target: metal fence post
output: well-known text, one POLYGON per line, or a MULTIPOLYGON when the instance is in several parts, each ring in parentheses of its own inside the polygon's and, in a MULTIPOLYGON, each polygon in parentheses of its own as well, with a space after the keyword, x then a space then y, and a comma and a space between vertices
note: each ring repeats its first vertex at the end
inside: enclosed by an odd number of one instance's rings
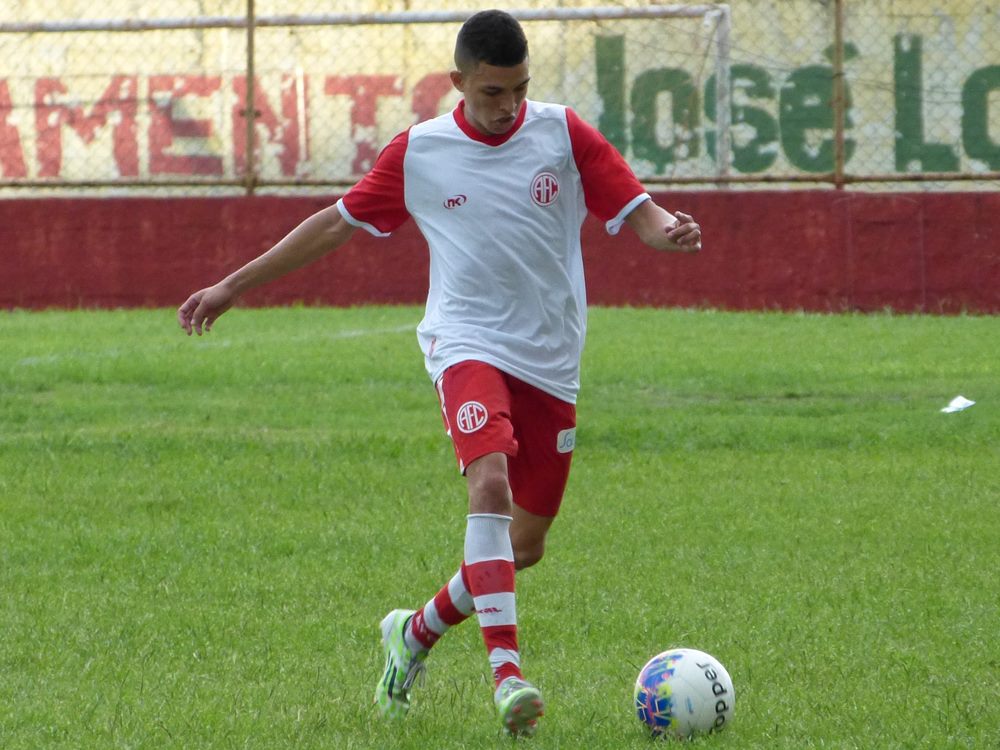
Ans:
POLYGON ((255 125, 257 114, 255 100, 255 57, 254 44, 256 21, 254 0, 247 0, 246 23, 246 98, 244 114, 246 119, 246 146, 244 183, 247 196, 253 195, 257 179, 256 148, 256 130, 255 125))
POLYGON ((834 185, 837 190, 843 190, 845 185, 846 93, 844 66, 844 0, 835 0, 834 9, 833 86, 834 144, 834 185))
MULTIPOLYGON (((717 124, 718 133, 717 142, 717 164, 718 176, 724 180, 730 176, 731 151, 732 147, 731 133, 732 121, 731 45, 732 19, 730 5, 721 5, 716 14, 717 23, 716 32, 717 47, 716 54, 716 82, 717 124)), ((719 181, 716 185, 721 188, 729 183, 719 181)))

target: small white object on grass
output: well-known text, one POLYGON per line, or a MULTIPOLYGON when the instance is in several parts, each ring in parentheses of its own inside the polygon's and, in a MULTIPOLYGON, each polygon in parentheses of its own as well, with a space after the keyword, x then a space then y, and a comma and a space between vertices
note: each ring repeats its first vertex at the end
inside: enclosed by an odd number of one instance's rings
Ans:
POLYGON ((941 412, 946 413, 952 413, 962 411, 970 407, 976 403, 968 399, 961 395, 959 395, 952 399, 947 406, 941 409, 941 412))

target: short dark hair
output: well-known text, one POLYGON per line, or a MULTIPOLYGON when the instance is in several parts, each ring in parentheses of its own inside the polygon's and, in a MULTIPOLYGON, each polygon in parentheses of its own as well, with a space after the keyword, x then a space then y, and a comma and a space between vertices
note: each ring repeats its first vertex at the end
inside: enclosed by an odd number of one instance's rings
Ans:
POLYGON ((503 67, 513 67, 525 61, 528 56, 528 41, 520 24, 511 14, 495 9, 478 12, 467 19, 458 34, 455 49, 455 63, 459 70, 466 71, 472 70, 480 63, 503 67))

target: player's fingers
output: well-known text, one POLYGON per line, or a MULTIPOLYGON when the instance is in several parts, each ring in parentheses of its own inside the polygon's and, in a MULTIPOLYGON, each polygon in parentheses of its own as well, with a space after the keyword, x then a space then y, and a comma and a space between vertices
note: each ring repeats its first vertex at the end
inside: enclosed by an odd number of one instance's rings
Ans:
POLYGON ((686 248, 695 250, 700 249, 702 238, 701 233, 699 229, 695 229, 680 240, 679 244, 683 245, 686 248))
POLYGON ((684 243, 692 244, 700 241, 701 237, 701 233, 700 228, 696 225, 686 233, 682 239, 684 243))
POLYGON ((701 247, 701 235, 700 228, 695 224, 686 224, 678 230, 676 235, 672 234, 669 238, 682 250, 692 252, 697 252, 701 247))
POLYGON ((674 215, 677 219, 677 224, 675 225, 675 229, 679 229, 688 226, 699 226, 697 224, 691 215, 680 212, 674 212, 674 215))
POLYGON ((203 299, 198 305, 192 316, 191 324, 195 332, 200 336, 203 334, 203 326, 208 316, 208 311, 203 299))
POLYGON ((688 223, 684 223, 668 232, 668 238, 675 242, 680 243, 686 241, 690 242, 692 237, 700 237, 700 227, 696 224, 688 223))
POLYGON ((196 308, 198 303, 194 294, 178 308, 177 315, 178 322, 181 328, 190 336, 192 332, 191 321, 192 312, 196 308))

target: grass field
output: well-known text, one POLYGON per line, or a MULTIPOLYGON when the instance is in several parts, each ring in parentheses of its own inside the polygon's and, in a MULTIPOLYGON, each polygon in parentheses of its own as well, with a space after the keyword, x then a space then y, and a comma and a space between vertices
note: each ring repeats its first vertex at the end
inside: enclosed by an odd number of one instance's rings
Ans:
MULTIPOLYGON (((421 314, 415 308, 318 309, 234 310, 203 340, 183 337, 170 311, 3 313, 0 317, 0 744, 3 750, 114 748, 389 748, 418 749, 504 747, 492 710, 484 649, 471 622, 447 635, 430 659, 428 679, 405 723, 386 725, 371 712, 371 691, 382 666, 376 624, 391 607, 420 605, 458 567, 464 524, 465 491, 411 332, 421 314)), ((736 720, 724 733, 693 743, 702 748, 1000 748, 1000 436, 1000 319, 984 317, 833 316, 599 309, 592 311, 573 477, 544 562, 518 577, 521 638, 527 674, 546 694, 548 712, 531 748, 651 748, 630 710, 632 682, 647 657, 680 644, 712 652, 728 667, 737 689, 736 720), (978 403, 966 412, 945 415, 939 409, 960 392, 978 403)))

